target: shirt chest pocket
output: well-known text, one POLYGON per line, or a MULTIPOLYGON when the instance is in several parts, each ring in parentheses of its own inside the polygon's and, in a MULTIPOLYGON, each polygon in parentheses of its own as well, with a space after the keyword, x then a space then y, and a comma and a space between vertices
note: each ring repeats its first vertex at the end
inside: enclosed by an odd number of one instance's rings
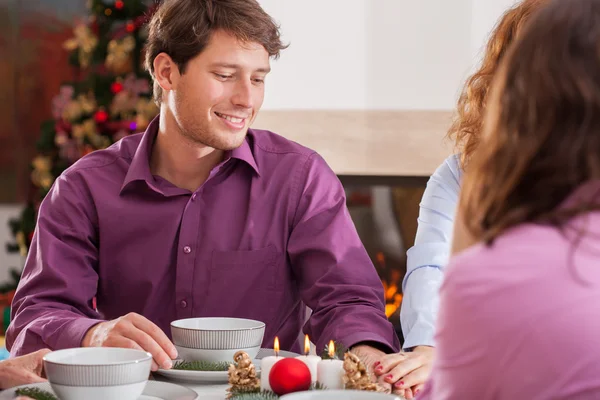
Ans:
POLYGON ((240 294, 252 295, 252 293, 260 294, 266 292, 277 291, 277 281, 281 274, 283 266, 281 262, 281 255, 274 246, 272 245, 259 249, 227 251, 213 251, 210 269, 210 286, 213 297, 216 290, 231 294, 232 291, 236 292, 235 298, 240 298, 240 294))

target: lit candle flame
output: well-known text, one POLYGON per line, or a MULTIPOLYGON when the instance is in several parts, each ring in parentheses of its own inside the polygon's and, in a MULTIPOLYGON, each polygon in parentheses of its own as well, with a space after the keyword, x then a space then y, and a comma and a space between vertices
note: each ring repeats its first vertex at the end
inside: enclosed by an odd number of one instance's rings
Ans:
POLYGON ((279 340, 277 336, 276 335, 274 342, 274 348, 275 356, 277 357, 279 355, 280 347, 279 340))
POLYGON ((328 348, 328 352, 330 357, 333 359, 335 355, 335 346, 333 341, 332 339, 329 343, 328 348))
POLYGON ((304 346, 305 355, 308 355, 310 352, 310 342, 309 337, 306 333, 305 337, 304 346))

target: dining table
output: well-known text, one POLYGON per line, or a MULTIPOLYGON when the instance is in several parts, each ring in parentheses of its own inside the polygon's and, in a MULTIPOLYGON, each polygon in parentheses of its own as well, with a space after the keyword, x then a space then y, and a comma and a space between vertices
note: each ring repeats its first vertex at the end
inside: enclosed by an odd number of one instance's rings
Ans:
POLYGON ((228 384, 206 384, 190 383, 182 381, 177 381, 163 377, 154 374, 153 377, 154 380, 177 384, 191 389, 195 391, 198 395, 198 399, 207 400, 222 400, 226 399, 228 393, 227 392, 228 384))

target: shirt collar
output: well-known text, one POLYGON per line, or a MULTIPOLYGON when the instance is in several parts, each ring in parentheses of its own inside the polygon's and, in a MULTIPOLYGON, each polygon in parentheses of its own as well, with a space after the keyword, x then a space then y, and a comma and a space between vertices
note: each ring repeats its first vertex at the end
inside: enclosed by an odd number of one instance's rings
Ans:
POLYGON ((149 186, 154 187, 153 183, 154 179, 150 170, 150 157, 153 145, 158 132, 159 122, 159 116, 156 116, 151 122, 142 136, 142 138, 135 152, 121 188, 121 194, 131 182, 138 181, 145 181, 149 186))
POLYGON ((224 158, 226 161, 231 158, 239 159, 243 161, 253 168, 257 175, 260 176, 260 172, 253 153, 251 148, 249 142, 252 138, 253 132, 250 128, 244 140, 241 145, 237 148, 226 152, 224 158))
MULTIPOLYGON (((150 186, 154 188, 154 178, 150 170, 150 157, 156 136, 157 136, 159 124, 159 116, 156 116, 151 122, 142 136, 142 138, 136 150, 121 188, 121 194, 131 182, 138 181, 144 181, 150 186)), ((260 176, 259 169, 252 151, 249 144, 249 135, 247 135, 240 147, 226 152, 224 157, 226 162, 231 158, 240 159, 252 167, 256 174, 260 176)), ((249 133, 252 131, 249 129, 249 133)))

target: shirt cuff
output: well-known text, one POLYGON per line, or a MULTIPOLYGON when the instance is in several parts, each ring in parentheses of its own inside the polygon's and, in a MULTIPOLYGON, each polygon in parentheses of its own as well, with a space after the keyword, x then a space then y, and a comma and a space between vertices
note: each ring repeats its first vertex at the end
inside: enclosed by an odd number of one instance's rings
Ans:
POLYGON ((100 323, 106 321, 102 320, 83 318, 77 318, 64 326, 60 335, 52 347, 55 349, 64 349, 68 348, 81 347, 83 338, 90 328, 100 323))
POLYGON ((362 344, 366 344, 379 349, 383 351, 388 354, 397 352, 399 348, 398 345, 398 341, 392 342, 382 337, 377 334, 365 332, 359 332, 340 338, 340 342, 349 349, 354 346, 362 344), (378 344, 378 346, 373 346, 373 343, 362 343, 365 342, 374 342, 378 344))
POLYGON ((403 351, 407 351, 417 346, 428 346, 435 347, 434 330, 429 326, 413 326, 409 334, 405 337, 405 341, 402 346, 403 351))

